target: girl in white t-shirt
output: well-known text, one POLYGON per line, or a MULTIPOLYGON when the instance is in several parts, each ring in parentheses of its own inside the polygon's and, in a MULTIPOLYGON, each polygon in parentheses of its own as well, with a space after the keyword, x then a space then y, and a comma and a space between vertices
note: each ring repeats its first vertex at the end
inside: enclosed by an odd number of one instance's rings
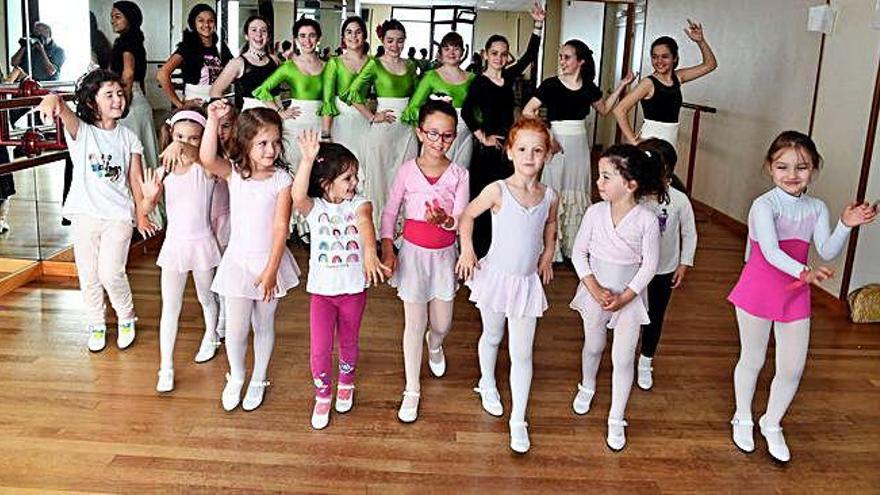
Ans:
POLYGON ((145 238, 158 230, 136 206, 141 200, 142 159, 143 147, 135 133, 118 122, 126 113, 126 101, 121 79, 110 71, 99 69, 86 74, 80 81, 75 92, 76 112, 72 111, 58 95, 51 94, 44 97, 38 108, 45 122, 60 117, 74 167, 71 189, 63 208, 63 215, 73 221, 74 255, 88 320, 88 348, 95 353, 104 349, 106 340, 105 309, 103 291, 107 291, 111 303, 117 315, 118 329, 117 344, 120 349, 126 349, 135 339, 135 315, 130 288, 126 273, 126 262, 134 223, 145 238))
POLYGON ((358 337, 366 302, 366 287, 384 281, 391 271, 379 262, 370 200, 356 194, 358 182, 358 161, 351 151, 337 143, 319 144, 316 132, 306 130, 298 139, 302 155, 291 191, 294 209, 305 216, 311 234, 310 263, 307 291, 311 293, 310 312, 311 336, 310 354, 316 399, 311 422, 314 429, 327 427, 330 411, 334 333, 339 341, 339 372, 335 407, 337 412, 344 413, 352 409, 354 378, 358 355, 358 337))

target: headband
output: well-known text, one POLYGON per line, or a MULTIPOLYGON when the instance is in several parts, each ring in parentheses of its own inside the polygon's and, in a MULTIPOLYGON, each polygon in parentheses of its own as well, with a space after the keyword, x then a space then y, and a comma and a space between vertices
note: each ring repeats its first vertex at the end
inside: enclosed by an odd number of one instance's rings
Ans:
POLYGON ((203 127, 206 127, 206 118, 199 113, 192 110, 185 110, 174 113, 170 118, 165 121, 166 124, 173 127, 177 123, 183 120, 189 120, 199 124, 203 127))

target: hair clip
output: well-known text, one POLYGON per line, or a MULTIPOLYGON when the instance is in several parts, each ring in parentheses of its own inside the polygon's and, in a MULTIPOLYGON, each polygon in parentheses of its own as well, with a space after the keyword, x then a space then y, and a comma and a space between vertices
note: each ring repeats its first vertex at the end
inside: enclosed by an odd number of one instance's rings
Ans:
POLYGON ((650 158, 654 157, 653 156, 652 153, 648 150, 644 150, 644 153, 650 158))
POLYGON ((451 104, 453 100, 451 96, 444 94, 440 94, 434 93, 436 94, 430 94, 429 99, 436 101, 440 101, 451 104))

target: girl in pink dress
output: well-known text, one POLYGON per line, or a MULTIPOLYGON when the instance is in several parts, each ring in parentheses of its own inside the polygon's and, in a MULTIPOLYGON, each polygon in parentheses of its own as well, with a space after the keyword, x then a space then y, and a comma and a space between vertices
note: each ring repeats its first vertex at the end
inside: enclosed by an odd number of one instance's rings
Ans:
MULTIPOLYGON (((230 233, 229 189, 226 181, 217 181, 211 203, 211 225, 222 255, 229 243, 230 233)), ((230 112, 224 116, 218 127, 218 135, 221 154, 226 155, 226 151, 232 146, 232 131, 237 115, 236 107, 231 107, 230 112)), ((223 296, 217 295, 220 310, 217 327, 217 333, 221 339, 225 337, 226 320, 225 315, 225 300, 223 296)))
POLYGON ((456 249, 455 244, 459 216, 468 202, 468 172, 445 156, 456 136, 457 113, 450 103, 431 99, 420 110, 417 134, 423 145, 422 155, 401 165, 391 187, 381 220, 382 264, 394 271, 389 283, 398 289, 398 296, 404 303, 405 324, 403 346, 406 381, 404 396, 398 415, 400 421, 409 423, 417 419, 420 391, 420 376, 423 340, 427 341, 430 370, 437 378, 445 374, 446 364, 442 344, 451 327, 454 297, 457 289, 455 274, 456 249), (394 238, 401 206, 404 220, 399 257, 394 254, 394 238), (425 332, 430 320, 430 331, 425 332))
POLYGON ((275 111, 263 108, 247 109, 238 117, 229 159, 218 155, 218 126, 231 107, 223 100, 209 104, 207 125, 198 156, 205 169, 228 182, 230 195, 231 231, 229 246, 223 256, 212 285, 212 290, 225 297, 227 317, 226 347, 230 370, 222 396, 224 410, 231 411, 241 402, 245 411, 254 410, 262 404, 265 389, 269 384, 266 375, 274 344, 274 318, 278 300, 299 283, 299 270, 285 243, 288 236, 291 205, 290 187, 292 180, 286 169, 277 165, 283 150, 280 118, 275 111), (245 380, 245 358, 251 322, 254 329, 254 369, 243 402, 240 394, 245 380))
POLYGON ((763 366, 772 327, 776 342, 776 372, 771 385, 766 412, 759 420, 761 434, 765 437, 770 455, 779 462, 788 462, 791 455, 779 425, 797 391, 806 361, 810 330, 810 286, 833 276, 833 270, 823 266, 812 268, 807 265, 811 238, 819 255, 826 261, 836 257, 846 245, 851 228, 874 221, 877 213, 869 204, 852 203, 845 208, 832 231, 829 227, 830 214, 824 202, 807 194, 807 189, 820 167, 822 160, 813 141, 801 132, 785 131, 774 140, 765 157, 764 167, 776 186, 753 202, 748 216, 749 234, 745 266, 737 283, 727 299, 735 306, 741 342, 740 357, 734 372, 736 411, 732 421, 732 437, 736 446, 746 452, 754 451, 753 426, 751 407, 758 377, 763 366))
MULTIPOLYGON (((189 153, 178 153, 179 158, 168 163, 169 172, 164 168, 154 171, 145 169, 143 189, 144 193, 144 210, 149 211, 154 208, 163 189, 168 220, 165 238, 156 263, 161 269, 162 312, 160 322, 160 366, 156 391, 169 393, 174 387, 173 352, 178 331, 178 324, 188 273, 192 272, 197 295, 203 311, 205 330, 195 361, 201 363, 213 359, 220 342, 215 330, 218 316, 218 305, 211 288, 215 270, 220 261, 220 252, 210 224, 210 207, 216 181, 189 153)), ((170 152, 163 155, 166 162, 176 149, 192 148, 198 150, 206 122, 204 114, 199 110, 176 110, 168 119, 162 131, 162 146, 170 152)))
POLYGON ((507 155, 515 167, 512 177, 488 185, 467 207, 461 217, 461 253, 456 270, 472 291, 470 298, 480 310, 483 327, 478 349, 481 372, 480 387, 473 389, 480 394, 483 410, 494 416, 502 416, 503 410, 495 380, 495 368, 499 344, 504 336, 505 320, 509 326, 510 380, 512 407, 510 422, 510 448, 519 453, 528 452, 530 445, 525 418, 532 376, 532 350, 537 320, 548 307, 542 283, 547 284, 553 279, 552 263, 556 238, 558 198, 554 190, 538 181, 549 152, 551 138, 548 128, 538 119, 522 119, 513 126, 507 138, 507 155), (492 242, 486 256, 477 262, 473 244, 474 219, 488 210, 492 210, 492 242))
POLYGON ((574 412, 580 415, 588 413, 596 388, 596 378, 606 343, 608 328, 614 331, 612 351, 612 400, 607 422, 608 426, 606 443, 614 452, 625 448, 625 409, 633 383, 635 354, 642 324, 649 324, 646 290, 658 267, 660 243, 659 225, 653 212, 638 200, 652 194, 661 202, 668 201, 663 166, 658 157, 630 145, 614 145, 600 157, 597 185, 602 201, 587 209, 573 244, 572 258, 580 283, 570 307, 579 312, 583 320, 584 344, 582 355, 582 379, 572 405, 574 412))

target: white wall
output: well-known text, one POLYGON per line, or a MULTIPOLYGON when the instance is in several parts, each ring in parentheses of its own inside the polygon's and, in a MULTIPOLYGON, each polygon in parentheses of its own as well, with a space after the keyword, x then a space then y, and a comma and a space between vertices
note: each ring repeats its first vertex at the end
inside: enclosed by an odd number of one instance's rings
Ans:
MULTIPOLYGON (((855 260, 849 292, 870 283, 880 283, 880 225, 875 224, 860 229, 855 260)), ((876 135, 866 196, 867 200, 872 202, 880 200, 880 131, 876 135)))

